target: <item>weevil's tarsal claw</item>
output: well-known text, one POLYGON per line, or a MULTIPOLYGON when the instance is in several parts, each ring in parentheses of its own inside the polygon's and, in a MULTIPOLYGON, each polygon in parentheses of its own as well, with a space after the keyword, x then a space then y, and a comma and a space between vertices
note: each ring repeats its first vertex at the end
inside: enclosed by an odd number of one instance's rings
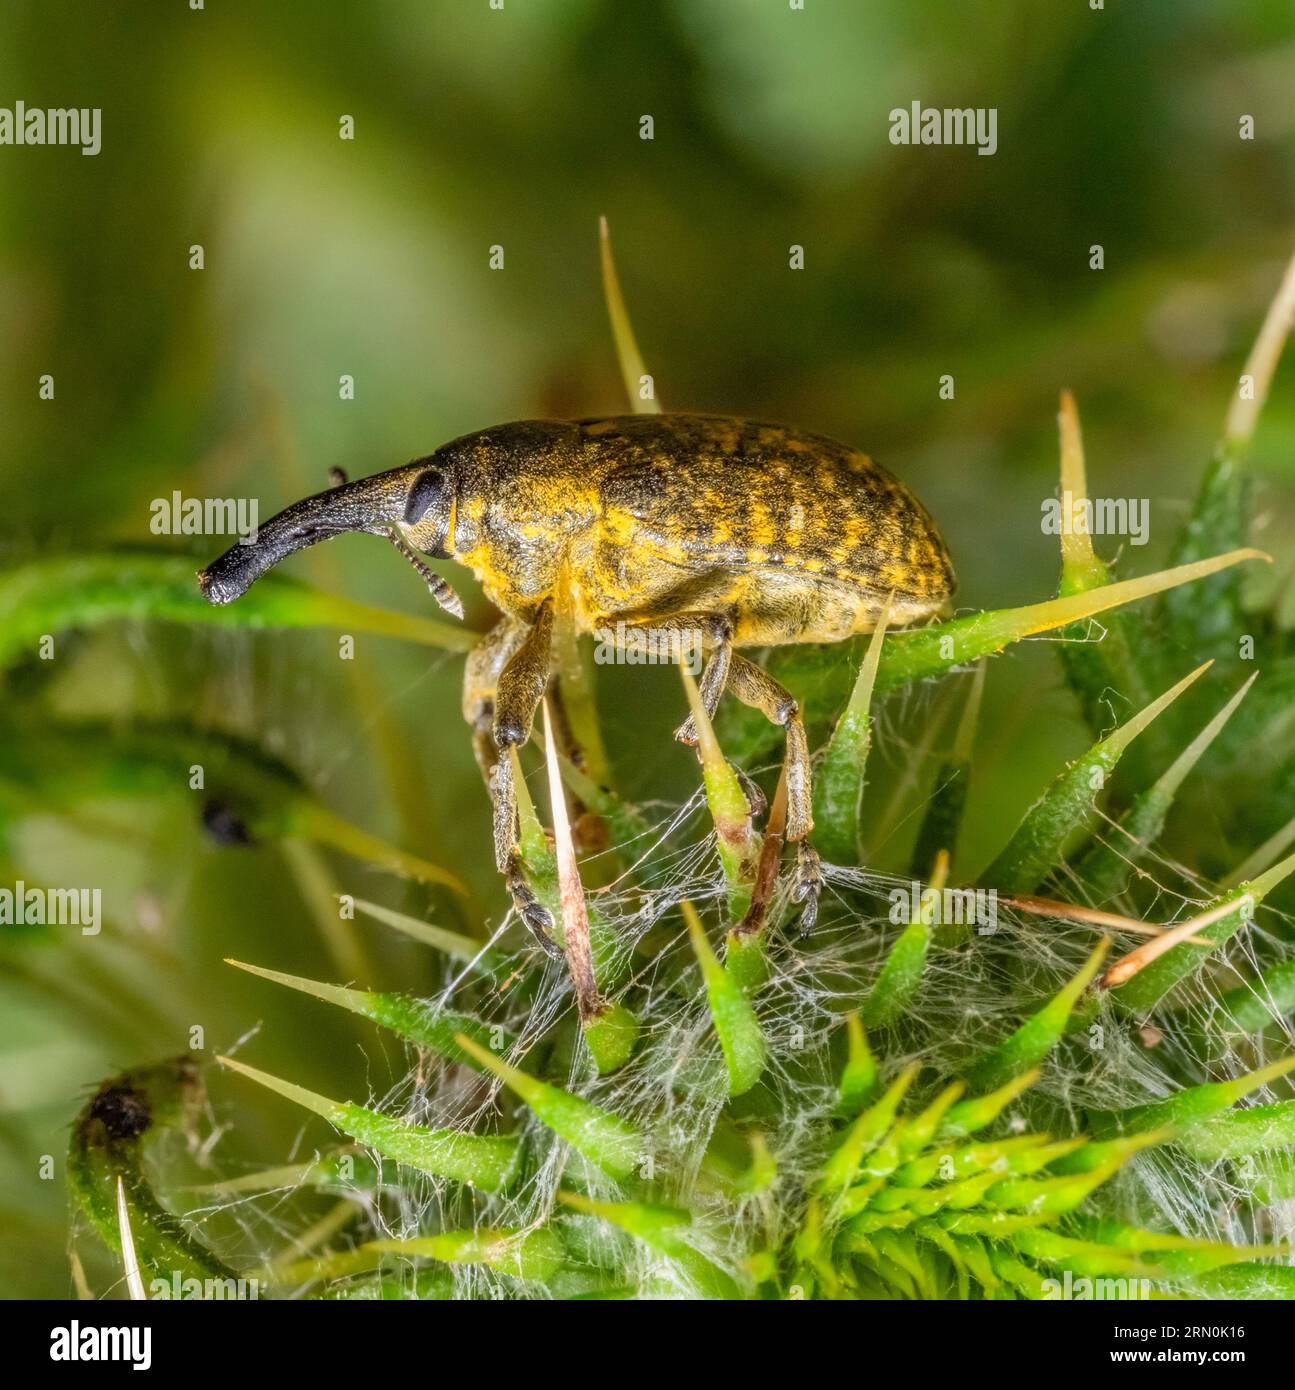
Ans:
POLYGON ((760 786, 751 777, 735 764, 732 764, 740 785, 748 803, 749 810, 751 817, 759 817, 767 810, 768 804, 765 794, 760 786))
POLYGON ((561 960, 565 959, 563 950, 552 937, 553 921, 552 915, 538 900, 526 879, 519 859, 515 854, 510 857, 505 873, 505 884, 512 898, 514 906, 533 939, 550 958, 561 960))
POLYGON ((565 954, 563 950, 551 936, 553 922, 550 914, 543 906, 536 902, 528 906, 519 906, 519 912, 532 938, 550 959, 565 962, 565 954))
POLYGON ((807 841, 802 840, 796 843, 796 862, 791 893, 792 900, 802 905, 798 926, 800 937, 808 936, 816 924, 822 885, 822 875, 819 857, 807 841))

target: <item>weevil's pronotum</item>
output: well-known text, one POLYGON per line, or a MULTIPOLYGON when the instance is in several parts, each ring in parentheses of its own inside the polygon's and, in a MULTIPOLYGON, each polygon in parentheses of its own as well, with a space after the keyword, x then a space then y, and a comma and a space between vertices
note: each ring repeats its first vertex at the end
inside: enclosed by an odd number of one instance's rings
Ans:
MULTIPOLYGON (((794 643, 829 643, 872 630, 888 600, 895 626, 933 615, 945 606, 954 588, 950 561, 935 524, 907 487, 861 452, 818 435, 760 421, 682 414, 654 414, 573 421, 523 421, 465 436, 412 463, 302 500, 263 525, 253 545, 236 544, 199 575, 202 591, 213 604, 231 602, 285 555, 346 531, 365 531, 391 538, 420 571, 440 606, 462 617, 458 596, 413 553, 455 560, 471 568, 502 616, 466 660, 463 706, 493 801, 496 858, 520 915, 546 947, 552 922, 520 871, 510 749, 526 742, 549 677, 555 612, 570 612, 579 632, 699 635, 707 660, 699 683, 704 707, 712 714, 726 689, 786 730, 787 838, 797 845, 796 896, 805 926, 813 920, 819 886, 818 863, 805 838, 812 827, 809 752, 798 704, 782 686, 734 649, 794 643)), ((695 743, 691 719, 675 735, 695 743)))

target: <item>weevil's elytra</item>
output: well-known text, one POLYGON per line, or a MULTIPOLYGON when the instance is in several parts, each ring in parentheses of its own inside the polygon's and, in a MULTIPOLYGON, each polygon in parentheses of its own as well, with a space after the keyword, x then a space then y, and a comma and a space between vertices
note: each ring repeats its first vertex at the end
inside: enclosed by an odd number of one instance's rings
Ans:
MULTIPOLYGON (((231 548, 198 577, 210 602, 230 602, 285 555, 344 531, 365 530, 470 567, 503 617, 468 658, 463 703, 494 798, 497 856, 518 907, 534 931, 548 916, 529 893, 518 865, 509 747, 526 742, 549 675, 553 613, 569 610, 583 632, 645 628, 700 632, 708 656, 700 691, 710 712, 726 689, 786 728, 789 765, 788 839, 801 842, 811 828, 808 751, 801 717, 791 696, 735 648, 838 641, 873 628, 889 595, 892 626, 920 620, 944 609, 955 587, 947 551, 931 518, 907 487, 863 453, 825 437, 766 422, 706 415, 658 414, 566 421, 519 421, 458 438, 414 463, 302 500, 261 527, 256 544, 231 548)), ((424 570, 437 601, 456 612, 457 601, 448 585, 424 570)), ((816 869, 802 852, 801 880, 811 918, 816 869)), ((678 733, 692 742, 691 720, 678 733)))
POLYGON ((733 614, 736 646, 833 641, 871 628, 884 597, 894 589, 895 622, 911 621, 940 609, 953 589, 947 553, 930 518, 906 487, 864 455, 828 439, 771 424, 708 416, 646 415, 573 422, 522 422, 456 440, 432 456, 452 471, 460 504, 449 537, 438 532, 438 518, 408 532, 412 544, 452 555, 471 567, 501 610, 523 617, 553 591, 565 560, 577 608, 589 628, 631 614, 665 616, 677 597, 719 605, 733 614))

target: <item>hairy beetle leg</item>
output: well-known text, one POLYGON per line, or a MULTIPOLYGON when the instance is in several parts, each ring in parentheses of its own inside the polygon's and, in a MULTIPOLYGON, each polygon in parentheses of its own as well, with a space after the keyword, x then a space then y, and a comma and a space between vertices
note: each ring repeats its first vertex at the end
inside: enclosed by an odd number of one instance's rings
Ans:
POLYGON ((546 608, 534 628, 512 618, 504 618, 482 638, 469 654, 465 667, 462 708, 473 735, 473 749, 491 798, 495 858, 513 905, 532 937, 546 954, 559 959, 563 952, 552 937, 553 918, 531 890, 518 851, 518 822, 511 749, 526 741, 547 679, 551 622, 546 608), (514 672, 506 681, 505 672, 514 672))
POLYGON ((787 793, 788 797, 786 839, 795 843, 803 840, 813 828, 810 759, 806 732, 797 702, 789 692, 759 667, 737 653, 732 653, 727 686, 738 699, 761 712, 771 721, 784 729, 786 742, 787 793))
POLYGON ((733 768, 748 804, 750 816, 757 817, 761 815, 768 809, 768 801, 761 787, 751 777, 735 764, 730 764, 733 768))
POLYGON ((548 956, 558 959, 564 958, 564 950, 552 939, 553 917, 537 898, 527 879, 518 849, 518 820, 510 750, 503 750, 491 770, 488 779, 493 811, 493 833, 496 861, 515 909, 532 937, 548 956))
POLYGON ((530 627, 514 624, 496 626, 473 653, 465 680, 464 709, 474 726, 474 742, 479 762, 494 755, 487 777, 492 804, 493 836, 496 863, 517 911, 533 938, 547 954, 561 959, 563 952, 552 938, 553 917, 540 903, 527 881, 519 850, 519 826, 512 751, 527 741, 551 671, 552 608, 545 603, 530 627), (493 698, 488 685, 494 676, 493 698))
POLYGON ((538 900, 526 879, 519 857, 514 853, 505 869, 505 883, 517 912, 536 944, 551 958, 559 960, 565 959, 564 951, 553 938, 552 931, 554 925, 552 915, 538 900))
MULTIPOLYGON (((733 652, 732 642, 733 628, 732 621, 723 615, 703 614, 681 614, 670 625, 678 624, 677 630, 694 632, 700 630, 710 639, 712 646, 700 678, 699 692, 703 707, 709 717, 713 717, 727 685, 733 652)), ((688 746, 695 746, 697 742, 695 723, 691 713, 673 734, 676 740, 688 746)))
POLYGON ((496 690, 500 672, 524 640, 527 632, 526 626, 511 618, 504 618, 486 633, 469 652, 464 669, 462 704, 463 717, 473 731, 473 750, 484 778, 489 788, 491 771, 499 757, 493 735, 496 690))
POLYGON ((496 866, 499 872, 506 875, 516 856, 519 827, 512 765, 509 753, 503 752, 490 770, 488 783, 492 806, 493 841, 496 866))
POLYGON ((801 905, 800 935, 807 935, 815 925, 822 885, 820 859, 806 839, 813 827, 811 769, 807 735, 797 702, 788 691, 758 666, 736 653, 731 659, 727 686, 738 699, 761 712, 774 723, 784 728, 786 739, 787 816, 785 838, 796 845, 796 863, 792 886, 792 900, 801 905))
POLYGON ((792 900, 802 906, 798 925, 800 937, 809 936, 816 922, 822 886, 821 862, 817 853, 805 839, 796 842, 796 866, 794 871, 791 894, 792 900))
MULTIPOLYGON (((681 621, 688 626, 704 627, 714 644, 701 676, 699 691, 702 704, 708 716, 714 716, 728 682, 733 656, 732 625, 729 619, 721 615, 684 615, 681 621)), ((757 783, 740 768, 731 763, 747 800, 750 814, 759 817, 767 808, 767 798, 757 783)), ((675 739, 687 746, 696 746, 698 741, 693 717, 690 713, 674 734, 675 739)))
POLYGON ((500 671, 495 693, 493 730, 496 745, 502 754, 512 747, 524 745, 529 738, 534 719, 550 677, 553 616, 552 607, 546 602, 539 610, 534 621, 500 671))

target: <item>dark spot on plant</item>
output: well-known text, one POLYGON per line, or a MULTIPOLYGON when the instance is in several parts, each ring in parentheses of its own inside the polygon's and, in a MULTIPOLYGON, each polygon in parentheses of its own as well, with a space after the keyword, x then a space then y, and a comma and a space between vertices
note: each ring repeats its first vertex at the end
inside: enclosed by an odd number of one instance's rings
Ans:
POLYGON ((202 809, 202 824, 205 831, 216 844, 223 847, 250 846, 255 842, 245 821, 229 804, 218 798, 208 798, 202 809))
POLYGON ((151 1109, 147 1097, 141 1092, 131 1087, 114 1085, 102 1090, 95 1097, 88 1108, 88 1119, 100 1121, 111 1140, 122 1140, 137 1137, 148 1129, 152 1120, 151 1109))

